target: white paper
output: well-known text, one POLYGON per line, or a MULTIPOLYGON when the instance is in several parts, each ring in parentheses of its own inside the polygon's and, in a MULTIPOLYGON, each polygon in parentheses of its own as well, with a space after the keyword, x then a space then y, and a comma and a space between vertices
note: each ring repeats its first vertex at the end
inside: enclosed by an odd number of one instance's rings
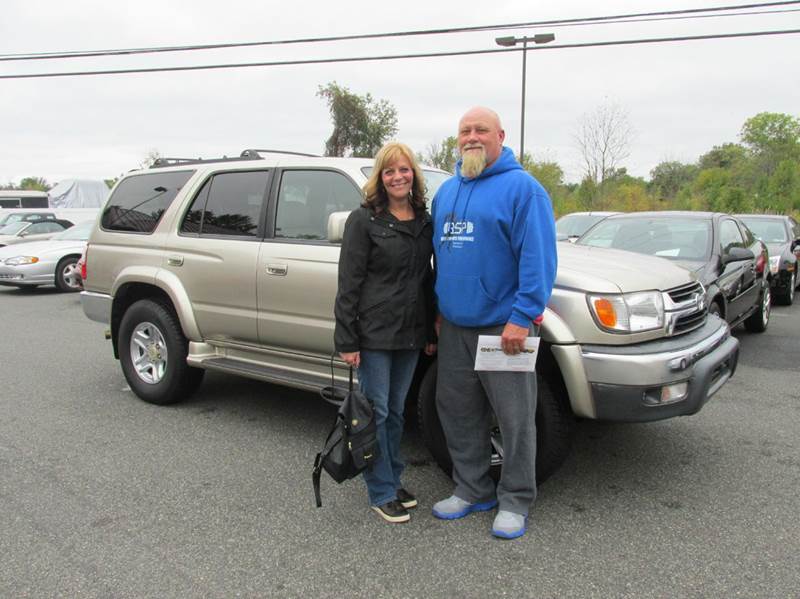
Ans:
POLYGON ((479 335, 475 364, 475 371, 535 371, 535 365, 540 342, 540 337, 527 337, 525 341, 524 350, 517 355, 508 355, 503 352, 501 344, 501 336, 479 335))

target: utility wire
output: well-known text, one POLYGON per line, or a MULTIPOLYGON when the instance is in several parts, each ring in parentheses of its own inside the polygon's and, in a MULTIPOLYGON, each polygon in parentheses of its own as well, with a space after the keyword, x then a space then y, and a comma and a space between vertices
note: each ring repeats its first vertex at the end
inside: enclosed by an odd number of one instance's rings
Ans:
MULTIPOLYGON (((341 63, 458 56, 488 54, 507 52, 521 52, 523 48, 494 48, 492 49, 389 55, 279 61, 248 63, 233 63, 185 66, 126 69, 41 73, 9 75, 0 75, 0 80, 107 75, 124 74, 165 72, 239 68, 341 63)), ((562 49, 598 47, 621 45, 630 45, 735 38, 795 34, 800 33, 800 29, 746 32, 724 34, 711 34, 691 36, 635 39, 553 45, 540 45, 528 47, 526 51, 538 51, 562 49)))
POLYGON ((562 26, 625 22, 629 19, 649 17, 663 17, 673 15, 696 15, 713 16, 700 14, 800 4, 800 0, 785 0, 781 1, 716 7, 590 17, 480 26, 366 34, 245 42, 137 48, 34 53, 4 54, 0 55, 0 61, 40 60, 140 54, 149 53, 175 52, 243 47, 313 43, 370 39, 459 33, 527 28, 558 25, 562 26))

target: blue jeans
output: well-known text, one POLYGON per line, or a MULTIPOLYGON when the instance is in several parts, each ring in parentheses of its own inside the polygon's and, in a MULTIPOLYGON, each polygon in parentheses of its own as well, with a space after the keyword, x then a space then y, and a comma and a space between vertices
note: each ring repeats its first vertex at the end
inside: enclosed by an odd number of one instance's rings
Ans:
POLYGON ((370 504, 374 506, 382 505, 397 498, 396 492, 401 486, 400 477, 405 466, 400 456, 400 443, 403 431, 405 399, 412 381, 420 350, 361 350, 360 352, 360 366, 358 370, 359 383, 362 391, 373 404, 376 418, 377 436, 381 452, 381 456, 371 469, 364 472, 363 476, 367 486, 370 504))

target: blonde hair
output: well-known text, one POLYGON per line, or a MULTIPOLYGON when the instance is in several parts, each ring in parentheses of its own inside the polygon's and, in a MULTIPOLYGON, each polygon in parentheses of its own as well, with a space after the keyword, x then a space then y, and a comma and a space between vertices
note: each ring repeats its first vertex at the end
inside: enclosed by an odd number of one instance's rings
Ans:
POLYGON ((407 145, 397 142, 388 142, 376 154, 373 168, 368 180, 363 187, 365 198, 362 206, 370 209, 375 213, 382 212, 388 206, 389 198, 382 181, 382 173, 385 168, 402 158, 407 160, 413 172, 413 179, 409 202, 416 215, 423 214, 426 208, 425 195, 426 189, 423 174, 411 150, 407 145))

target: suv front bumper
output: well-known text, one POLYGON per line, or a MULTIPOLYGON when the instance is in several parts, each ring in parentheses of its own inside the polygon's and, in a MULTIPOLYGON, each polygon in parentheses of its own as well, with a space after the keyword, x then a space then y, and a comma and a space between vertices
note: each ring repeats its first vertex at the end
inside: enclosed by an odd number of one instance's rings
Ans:
POLYGON ((581 346, 580 352, 593 407, 594 419, 623 422, 652 421, 696 413, 734 374, 738 362, 739 341, 731 336, 729 326, 722 320, 710 314, 704 326, 688 334, 657 341, 626 346, 581 346), (686 394, 671 401, 660 401, 662 388, 686 383, 686 394))

